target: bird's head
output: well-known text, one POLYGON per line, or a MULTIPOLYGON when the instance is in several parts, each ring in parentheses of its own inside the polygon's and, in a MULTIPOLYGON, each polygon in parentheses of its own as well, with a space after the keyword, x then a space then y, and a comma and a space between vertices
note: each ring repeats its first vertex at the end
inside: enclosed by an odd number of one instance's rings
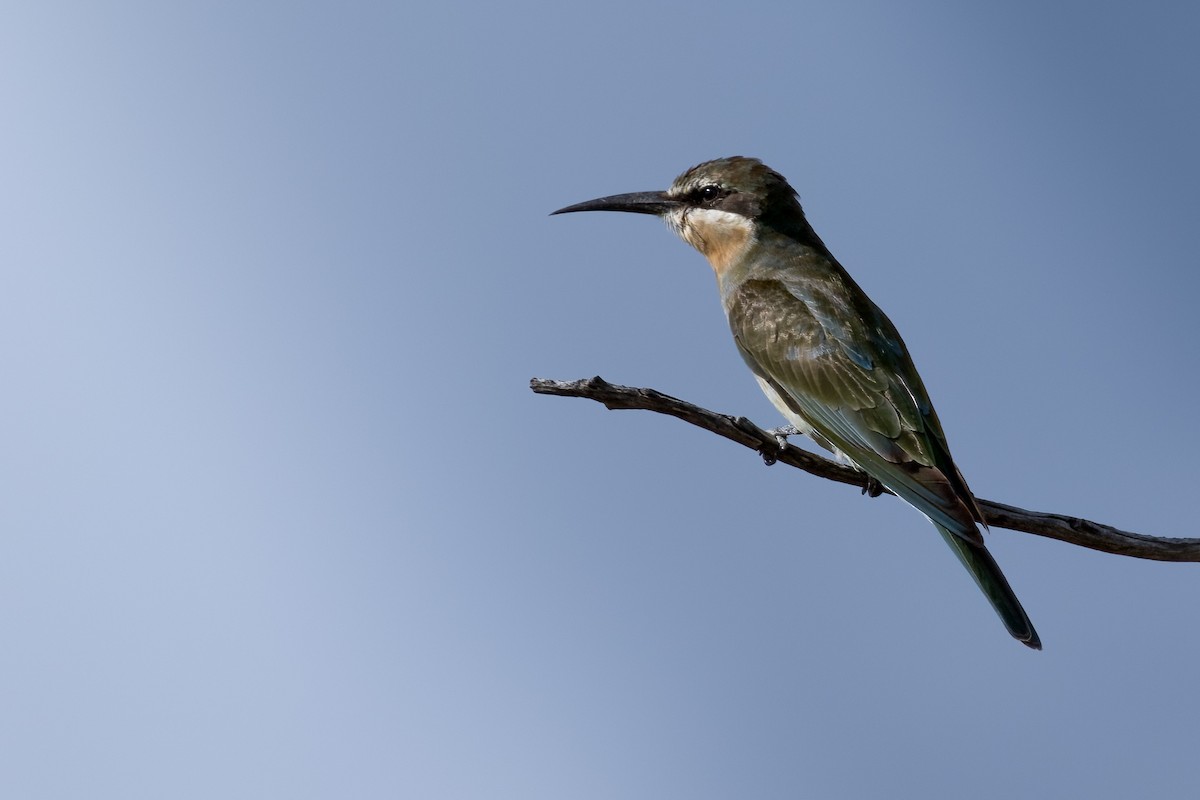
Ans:
POLYGON ((786 227, 795 221, 803 224, 803 214, 795 193, 785 178, 756 159, 734 156, 706 162, 691 168, 678 177, 668 190, 623 194, 604 197, 558 209, 554 214, 588 211, 618 211, 658 215, 682 238, 706 256, 719 275, 755 240, 758 226, 786 227))

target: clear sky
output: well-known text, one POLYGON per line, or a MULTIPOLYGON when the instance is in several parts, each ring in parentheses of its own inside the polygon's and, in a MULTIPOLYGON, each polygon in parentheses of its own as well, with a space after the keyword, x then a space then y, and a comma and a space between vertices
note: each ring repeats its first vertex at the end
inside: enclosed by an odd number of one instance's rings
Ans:
POLYGON ((662 188, 695 162, 732 154, 756 155, 791 179, 824 241, 902 331, 935 401, 961 469, 981 497, 1165 536, 1196 536, 1200 169, 1200 12, 1185 3, 1166 13, 1139 3, 677 3, 44 3, 0 11, 0 216, 0 796, 15 798, 554 798, 1195 797, 1200 726, 1200 567, 1115 557, 1000 529, 987 540, 1043 636, 1042 654, 1014 643, 929 524, 901 503, 809 477, 668 418, 529 393, 529 377, 591 377, 654 388, 773 427, 781 421, 735 354, 706 262, 649 217, 546 214, 597 195, 662 188))

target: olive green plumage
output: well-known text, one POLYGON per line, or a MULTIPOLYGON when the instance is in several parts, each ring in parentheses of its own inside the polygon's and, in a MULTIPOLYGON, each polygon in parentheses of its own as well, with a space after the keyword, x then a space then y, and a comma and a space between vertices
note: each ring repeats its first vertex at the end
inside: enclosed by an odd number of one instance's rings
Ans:
POLYGON ((1042 646, 1030 620, 985 545, 978 526, 985 521, 972 494, 951 456, 943 430, 907 349, 896 328, 834 258, 808 222, 794 190, 783 177, 754 158, 734 157, 703 163, 683 173, 667 191, 610 196, 564 208, 555 213, 602 210, 655 214, 706 256, 717 274, 722 300, 738 350, 773 403, 794 424, 823 446, 834 450, 927 516, 969 572, 1014 637, 1036 650, 1042 646))

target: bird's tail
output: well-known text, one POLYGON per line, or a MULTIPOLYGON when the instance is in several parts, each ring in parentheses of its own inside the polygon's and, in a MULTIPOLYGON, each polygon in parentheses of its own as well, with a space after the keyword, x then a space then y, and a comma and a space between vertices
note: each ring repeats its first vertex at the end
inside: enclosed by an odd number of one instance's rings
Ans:
POLYGON ((971 574, 976 583, 985 595, 1013 637, 1035 650, 1042 650, 1041 642, 1029 618, 996 562, 985 547, 975 545, 954 534, 943 526, 935 524, 939 532, 961 562, 971 574))

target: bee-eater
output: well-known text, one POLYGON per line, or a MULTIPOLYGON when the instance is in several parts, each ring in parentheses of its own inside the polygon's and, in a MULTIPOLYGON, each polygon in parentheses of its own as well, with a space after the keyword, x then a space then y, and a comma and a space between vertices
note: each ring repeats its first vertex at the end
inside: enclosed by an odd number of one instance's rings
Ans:
POLYGON ((983 541, 978 525, 985 523, 981 510, 951 456, 942 427, 906 347, 894 325, 841 266, 809 224, 796 193, 784 177, 754 158, 730 157, 702 163, 681 174, 667 190, 609 196, 565 207, 553 214, 605 210, 655 215, 706 257, 716 274, 722 301, 737 348, 767 396, 793 426, 873 478, 927 516, 984 593, 1014 638, 1037 650, 1042 648, 1037 632, 983 541))

